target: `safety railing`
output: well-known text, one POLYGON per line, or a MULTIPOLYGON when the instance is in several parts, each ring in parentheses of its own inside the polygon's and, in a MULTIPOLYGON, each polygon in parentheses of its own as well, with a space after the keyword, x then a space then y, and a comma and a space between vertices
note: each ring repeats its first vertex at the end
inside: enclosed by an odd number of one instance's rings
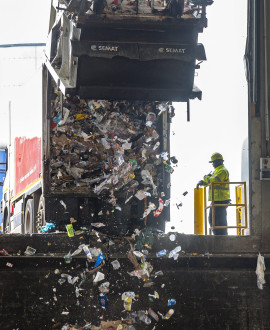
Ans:
POLYGON ((212 208, 212 227, 209 228, 209 235, 211 235, 214 229, 225 229, 236 228, 236 232, 238 236, 244 235, 244 231, 248 228, 247 215, 247 203, 246 186, 246 182, 212 182, 212 183, 204 187, 204 217, 205 235, 207 235, 207 228, 208 220, 207 213, 208 209, 212 208), (236 226, 216 226, 215 221, 215 207, 236 207, 236 226), (235 203, 221 204, 215 203, 214 196, 214 187, 216 184, 220 185, 224 184, 228 185, 235 185, 235 203), (211 205, 207 205, 206 189, 211 186, 211 197, 212 201, 211 205))

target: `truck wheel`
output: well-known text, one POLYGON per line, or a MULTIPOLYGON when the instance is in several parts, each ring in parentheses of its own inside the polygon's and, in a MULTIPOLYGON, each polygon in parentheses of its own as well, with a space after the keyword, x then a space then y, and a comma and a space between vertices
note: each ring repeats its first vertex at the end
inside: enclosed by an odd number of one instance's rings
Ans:
POLYGON ((33 200, 29 198, 26 204, 24 219, 24 234, 28 234, 33 233, 33 200))
POLYGON ((36 226, 35 231, 40 233, 41 231, 41 227, 46 225, 45 216, 45 201, 43 196, 41 195, 39 200, 37 216, 36 226))

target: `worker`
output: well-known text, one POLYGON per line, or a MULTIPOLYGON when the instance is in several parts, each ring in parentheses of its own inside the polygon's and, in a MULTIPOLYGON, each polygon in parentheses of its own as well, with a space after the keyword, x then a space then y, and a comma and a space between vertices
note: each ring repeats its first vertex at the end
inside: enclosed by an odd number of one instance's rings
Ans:
MULTIPOLYGON (((223 165, 224 161, 223 157, 220 153, 216 152, 212 154, 210 162, 213 166, 215 170, 213 174, 209 173, 210 174, 204 176, 204 179, 199 181, 197 185, 197 190, 201 186, 205 186, 210 184, 213 182, 229 182, 229 173, 225 166, 223 165)), ((215 184, 213 188, 214 188, 214 201, 212 201, 212 190, 210 185, 209 190, 208 200, 215 204, 229 204, 231 200, 230 199, 230 195, 229 184, 215 184)), ((215 226, 227 226, 227 206, 215 206, 214 209, 215 226)), ((214 235, 227 235, 227 228, 222 229, 214 229, 213 232, 214 235)), ((211 227, 212 227, 212 208, 210 208, 209 216, 208 220, 211 227)))

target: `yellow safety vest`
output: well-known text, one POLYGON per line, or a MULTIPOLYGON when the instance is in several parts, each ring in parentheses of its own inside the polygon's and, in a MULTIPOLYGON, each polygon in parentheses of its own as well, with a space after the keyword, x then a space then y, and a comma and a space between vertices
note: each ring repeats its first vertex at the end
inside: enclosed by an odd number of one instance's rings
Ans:
MULTIPOLYGON (((214 173, 210 176, 206 176, 203 181, 203 185, 205 186, 213 182, 229 182, 229 173, 227 169, 226 169, 224 165, 221 165, 216 168, 215 169, 214 173)), ((214 201, 223 201, 228 200, 230 199, 230 195, 229 184, 215 184, 214 187, 214 201)), ((211 201, 212 199, 212 190, 210 185, 208 195, 208 200, 211 201)))

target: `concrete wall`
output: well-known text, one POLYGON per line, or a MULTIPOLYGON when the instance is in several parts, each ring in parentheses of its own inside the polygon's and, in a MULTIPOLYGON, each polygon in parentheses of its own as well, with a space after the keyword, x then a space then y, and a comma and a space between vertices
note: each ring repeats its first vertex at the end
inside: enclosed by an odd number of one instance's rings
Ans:
POLYGON ((269 61, 269 55, 265 56, 265 48, 268 55, 270 52, 270 30, 269 19, 266 20, 266 35, 264 29, 264 12, 266 12, 268 18, 270 13, 270 5, 268 1, 258 1, 257 3, 258 17, 259 21, 257 27, 257 36, 255 33, 255 38, 257 38, 257 96, 257 100, 250 100, 250 107, 249 111, 250 117, 250 130, 249 134, 250 140, 250 148, 251 192, 251 234, 261 239, 261 245, 265 251, 270 251, 270 202, 270 181, 264 180, 260 180, 260 157, 266 157, 270 155, 269 150, 269 143, 266 138, 266 125, 269 126, 269 119, 266 118, 266 108, 269 108, 269 84, 266 88, 266 83, 270 80, 269 61))
MULTIPOLYGON (((115 244, 110 246, 106 237, 100 234, 100 242, 95 234, 84 234, 70 238, 64 234, 23 236, 19 234, 15 243, 12 237, 4 236, 1 244, 9 251, 10 256, 0 256, 0 330, 19 329, 60 329, 65 323, 85 325, 85 320, 98 327, 101 321, 130 319, 130 313, 125 311, 121 297, 123 292, 132 291, 138 296, 132 305, 132 312, 151 309, 164 315, 171 307, 175 310, 174 315, 168 320, 152 321, 151 325, 147 325, 137 319, 133 325, 136 330, 153 329, 226 329, 230 330, 241 329, 266 329, 270 327, 269 309, 270 305, 269 271, 265 272, 267 283, 262 291, 257 288, 257 278, 255 272, 257 261, 257 254, 211 253, 215 248, 213 240, 209 253, 196 250, 196 245, 191 246, 190 242, 185 235, 178 235, 173 243, 168 237, 159 237, 155 235, 154 242, 147 258, 153 267, 150 279, 153 283, 151 287, 144 287, 145 281, 128 275, 135 268, 127 256, 130 246, 129 241, 110 238, 115 244), (69 251, 73 252, 81 243, 89 244, 101 248, 106 257, 104 266, 97 270, 105 274, 105 281, 110 281, 109 305, 107 309, 102 309, 99 305, 97 299, 99 293, 97 284, 93 283, 93 263, 88 264, 86 272, 86 258, 84 254, 74 257, 70 264, 65 264, 63 257, 69 251), (166 247, 169 251, 180 244, 183 248, 177 260, 166 258, 156 258, 155 253, 166 247), (58 282, 62 273, 80 277, 79 281, 73 285, 66 282, 61 285, 58 282), (36 255, 25 257, 23 253, 27 245, 37 248, 36 255), (82 286, 81 296, 76 297, 75 290, 82 278, 85 272, 85 280, 82 286), (117 258, 121 265, 120 270, 114 270, 110 263, 117 258), (167 303, 170 298, 176 299, 176 305, 168 307, 167 303), (150 299, 156 290, 160 299, 150 299), (163 275, 154 276, 155 272, 162 270, 163 275), (13 263, 13 268, 6 266, 7 262, 13 263), (55 269, 59 269, 60 274, 55 274, 55 269), (68 310, 68 315, 61 314, 68 310)), ((270 257, 266 256, 266 264, 270 262, 270 257)))

